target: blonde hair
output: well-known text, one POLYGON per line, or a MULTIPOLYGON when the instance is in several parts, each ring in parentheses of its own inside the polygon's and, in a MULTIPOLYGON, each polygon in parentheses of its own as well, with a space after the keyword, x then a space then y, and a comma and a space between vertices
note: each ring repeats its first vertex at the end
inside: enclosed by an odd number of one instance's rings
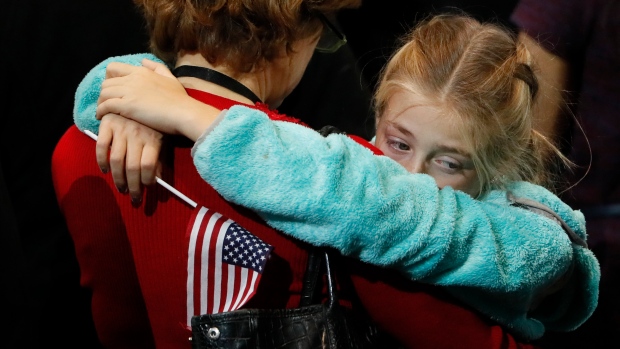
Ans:
POLYGON ((382 72, 375 94, 374 103, 377 123, 385 111, 388 100, 395 92, 403 90, 416 94, 442 108, 453 117, 463 133, 463 137, 473 151, 472 158, 478 177, 481 195, 492 189, 503 189, 511 181, 528 181, 554 189, 552 171, 547 170, 553 154, 565 164, 570 163, 555 146, 541 134, 533 129, 532 107, 538 87, 537 81, 532 69, 530 53, 518 40, 514 33, 496 24, 482 23, 465 15, 439 15, 423 21, 403 39, 403 45, 394 54, 382 72))
POLYGON ((361 0, 171 0, 133 0, 145 18, 150 37, 150 48, 154 54, 172 66, 179 53, 199 53, 212 64, 224 63, 238 72, 248 72, 261 67, 275 58, 284 46, 290 54, 293 42, 317 34, 323 26, 317 14, 332 14, 344 8, 355 8, 360 6, 361 0))

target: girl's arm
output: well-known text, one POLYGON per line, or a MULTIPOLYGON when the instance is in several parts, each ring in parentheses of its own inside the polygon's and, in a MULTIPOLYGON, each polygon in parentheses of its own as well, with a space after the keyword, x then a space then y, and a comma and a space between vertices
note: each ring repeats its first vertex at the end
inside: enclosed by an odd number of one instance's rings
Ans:
MULTIPOLYGON (((201 176, 228 200, 253 209, 271 225, 295 237, 313 244, 336 248, 344 254, 373 264, 398 269, 414 280, 445 286, 458 297, 486 314, 532 338, 542 333, 544 327, 563 329, 574 327, 586 320, 596 306, 599 272, 596 260, 590 251, 572 243, 560 225, 554 220, 512 205, 505 192, 493 191, 480 201, 450 188, 439 190, 431 176, 409 173, 401 166, 385 156, 377 156, 344 135, 330 135, 326 139, 313 130, 287 122, 273 122, 262 112, 236 105, 221 116, 194 147, 194 162, 201 176), (562 297, 562 305, 548 309, 543 305, 536 309, 545 317, 533 316, 530 310, 538 294, 570 270, 574 268, 566 287, 552 297, 562 297), (551 321, 550 314, 559 315, 551 321)), ((516 183, 511 189, 513 195, 543 203, 561 216, 572 229, 585 238, 584 218, 544 188, 526 183, 516 183)))
MULTIPOLYGON (((448 188, 439 191, 431 176, 410 174, 389 158, 375 155, 345 136, 333 135, 326 138, 307 128, 286 122, 272 122, 263 112, 243 107, 234 107, 219 118, 197 143, 194 150, 196 166, 203 177, 227 199, 255 210, 271 225, 286 233, 316 245, 332 246, 345 254, 374 264, 398 269, 412 279, 444 286, 470 305, 529 338, 539 337, 546 327, 556 329, 571 329, 586 320, 595 307, 598 284, 598 265, 590 252, 578 246, 573 246, 557 222, 523 209, 511 206, 505 192, 492 192, 480 201, 448 188), (544 303, 535 311, 543 317, 528 314, 536 296, 569 271, 574 264, 568 285, 553 296, 562 298, 552 309, 545 308, 544 303)), ((521 182, 513 187, 513 194, 544 203, 562 216, 572 228, 585 237, 583 217, 542 188, 521 182)), ((149 123, 145 115, 141 122, 149 123)))

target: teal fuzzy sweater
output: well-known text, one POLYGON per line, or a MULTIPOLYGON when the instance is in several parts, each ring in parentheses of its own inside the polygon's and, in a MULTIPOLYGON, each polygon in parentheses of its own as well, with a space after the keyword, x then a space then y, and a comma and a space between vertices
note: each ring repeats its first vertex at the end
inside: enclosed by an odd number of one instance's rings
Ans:
MULTIPOLYGON (((335 134, 325 138, 309 128, 288 122, 273 121, 263 112, 237 105, 222 114, 197 143, 193 150, 195 164, 201 176, 228 200, 253 209, 272 226, 290 235, 315 245, 333 247, 346 255, 377 265, 397 269, 413 280, 443 286, 457 298, 527 339, 540 338, 545 330, 570 331, 581 325, 593 312, 597 304, 600 272, 597 260, 588 249, 573 242, 557 220, 514 205, 514 198, 532 200, 547 207, 559 217, 574 234, 586 240, 584 217, 546 189, 526 182, 513 183, 509 189, 512 198, 504 191, 493 191, 478 200, 448 187, 440 190, 430 176, 409 173, 399 164, 384 156, 377 156, 346 136, 335 134), (535 309, 536 297, 564 274, 569 279, 559 291, 546 298, 535 309)), ((106 64, 113 60, 139 65, 144 55, 113 57, 101 63, 88 74, 78 88, 74 113, 75 124, 81 129, 98 132, 98 122, 95 118, 96 103, 106 64)))

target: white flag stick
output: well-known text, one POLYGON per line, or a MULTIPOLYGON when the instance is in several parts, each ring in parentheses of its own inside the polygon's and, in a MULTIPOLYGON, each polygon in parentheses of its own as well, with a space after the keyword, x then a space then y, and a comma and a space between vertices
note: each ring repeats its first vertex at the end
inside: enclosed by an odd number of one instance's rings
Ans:
MULTIPOLYGON (((158 177, 156 177, 156 182, 164 187, 170 191, 184 201, 193 207, 197 207, 197 203, 192 200, 183 194, 167 183, 158 177)), ((95 134, 88 130, 84 130, 83 132, 91 138, 95 140, 96 141, 98 137, 95 134)))

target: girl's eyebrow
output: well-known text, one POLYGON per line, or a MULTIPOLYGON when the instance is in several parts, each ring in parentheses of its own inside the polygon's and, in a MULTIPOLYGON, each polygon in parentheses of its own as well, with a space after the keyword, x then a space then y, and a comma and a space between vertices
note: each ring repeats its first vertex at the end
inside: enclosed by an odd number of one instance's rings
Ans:
MULTIPOLYGON (((448 153, 455 153, 470 159, 471 157, 470 153, 461 148, 440 144, 437 147, 437 151, 448 153)), ((393 121, 388 121, 388 125, 393 127, 406 136, 410 137, 415 138, 415 135, 401 125, 397 123, 391 122, 393 121)))
POLYGON ((469 153, 461 149, 450 146, 444 145, 439 144, 435 150, 435 154, 436 153, 457 154, 463 157, 465 159, 459 159, 459 162, 461 162, 462 169, 467 170, 475 170, 474 162, 473 162, 472 158, 469 153))
POLYGON ((415 138, 415 137, 409 130, 405 128, 401 125, 397 123, 390 121, 388 121, 388 125, 393 127, 395 128, 400 132, 407 136, 415 138))
POLYGON ((461 155, 465 157, 470 158, 469 152, 467 152, 462 149, 450 146, 440 144, 437 146, 437 150, 441 152, 450 153, 455 153, 461 155))

